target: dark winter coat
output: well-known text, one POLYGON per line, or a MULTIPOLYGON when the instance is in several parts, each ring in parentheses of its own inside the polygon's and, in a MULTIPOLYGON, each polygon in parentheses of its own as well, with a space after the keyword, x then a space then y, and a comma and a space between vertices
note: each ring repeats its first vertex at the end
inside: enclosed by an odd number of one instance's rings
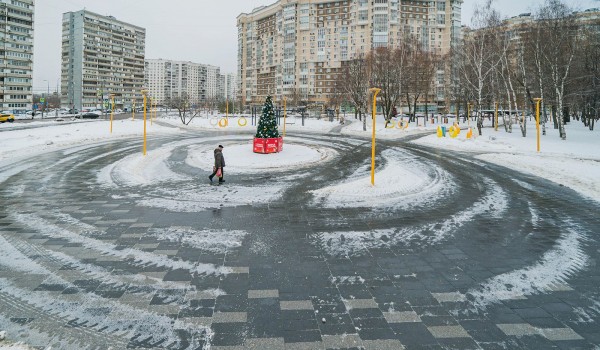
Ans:
POLYGON ((220 148, 216 148, 214 151, 215 165, 216 168, 220 168, 225 167, 225 162, 224 157, 220 148))

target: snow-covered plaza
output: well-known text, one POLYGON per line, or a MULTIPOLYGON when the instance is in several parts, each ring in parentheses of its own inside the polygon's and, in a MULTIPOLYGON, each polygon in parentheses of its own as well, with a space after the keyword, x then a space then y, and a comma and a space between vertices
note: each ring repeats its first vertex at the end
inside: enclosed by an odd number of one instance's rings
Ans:
POLYGON ((198 117, 185 127, 176 116, 160 116, 148 125, 148 154, 142 155, 143 120, 115 119, 112 134, 107 120, 0 124, 0 332, 0 349, 114 349, 137 348, 176 349, 535 349, 568 348, 597 349, 600 344, 600 271, 597 266, 600 256, 600 134, 574 120, 566 127, 567 139, 562 141, 549 123, 538 154, 534 122, 524 139, 517 125, 511 134, 486 124, 482 135, 467 141, 465 126, 458 138, 438 138, 435 124, 385 127, 382 116, 378 116, 374 187, 371 183, 371 126, 347 116, 345 124, 312 118, 288 117, 283 152, 269 155, 252 153, 252 139, 256 130, 250 119, 232 115, 224 128, 214 116, 198 117), (213 166, 213 148, 224 145, 226 183, 219 185, 208 180, 213 166))

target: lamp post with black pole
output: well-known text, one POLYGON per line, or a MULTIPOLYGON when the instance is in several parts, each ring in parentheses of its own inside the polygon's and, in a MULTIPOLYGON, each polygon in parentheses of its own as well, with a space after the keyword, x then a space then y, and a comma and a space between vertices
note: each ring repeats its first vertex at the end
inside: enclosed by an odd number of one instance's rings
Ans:
POLYGON ((44 93, 43 96, 40 100, 40 102, 42 105, 42 119, 44 118, 44 114, 47 104, 47 100, 45 99, 49 98, 49 82, 48 80, 44 80, 42 81, 47 82, 48 86, 47 89, 47 93, 44 97, 44 93))

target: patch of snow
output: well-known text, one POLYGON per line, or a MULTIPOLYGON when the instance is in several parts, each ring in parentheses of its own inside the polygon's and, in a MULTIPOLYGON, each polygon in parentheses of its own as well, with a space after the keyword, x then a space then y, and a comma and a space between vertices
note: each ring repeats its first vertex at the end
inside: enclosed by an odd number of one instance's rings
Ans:
POLYGON ((409 243, 415 240, 430 244, 438 243, 447 238, 450 234, 466 224, 474 220, 477 216, 485 214, 486 217, 501 218, 508 206, 508 201, 505 193, 493 180, 484 180, 485 195, 479 199, 470 207, 452 216, 434 223, 422 225, 414 228, 388 229, 365 231, 351 231, 323 232, 319 234, 318 244, 329 254, 335 256, 348 256, 365 254, 370 248, 386 247, 409 243))
POLYGON ((411 207, 440 199, 450 195, 453 191, 451 175, 439 167, 425 165, 406 155, 403 151, 395 150, 385 150, 382 155, 386 161, 386 166, 380 170, 376 169, 375 176, 375 186, 371 185, 370 173, 360 168, 347 180, 343 183, 311 191, 317 201, 321 202, 327 208, 346 207, 392 207, 396 209, 411 207))
POLYGON ((149 229, 148 234, 153 236, 159 240, 168 241, 185 245, 215 253, 225 253, 229 250, 240 247, 244 238, 248 233, 240 230, 197 230, 190 227, 171 227, 163 229, 149 229))
MULTIPOLYGON (((186 261, 170 259, 164 256, 156 255, 152 253, 133 248, 125 250, 121 250, 114 244, 91 238, 81 235, 81 232, 75 232, 56 225, 52 222, 34 214, 11 213, 10 216, 12 220, 22 225, 38 232, 42 232, 54 238, 61 238, 67 240, 71 243, 79 243, 84 247, 93 251, 97 251, 107 256, 117 257, 123 260, 128 260, 136 264, 144 266, 162 266, 174 269, 186 269, 193 273, 204 274, 225 274, 230 272, 230 269, 226 267, 217 267, 213 264, 197 263, 191 263, 186 261)), ((61 217, 62 213, 54 213, 54 217, 61 217)))
POLYGON ((462 134, 457 138, 439 138, 435 135, 430 135, 411 142, 420 145, 464 152, 477 153, 476 158, 515 170, 540 177, 566 186, 593 200, 600 201, 600 184, 597 180, 600 176, 600 155, 597 151, 600 144, 600 139, 597 131, 591 131, 579 122, 574 122, 566 126, 567 140, 562 140, 551 124, 547 125, 547 136, 541 136, 541 153, 536 152, 536 131, 529 129, 527 137, 522 137, 520 130, 516 130, 512 133, 507 133, 500 129, 496 132, 488 128, 484 130, 484 136, 471 140, 466 140, 462 134))
MULTIPOLYGON (((223 207, 230 207, 255 204, 261 204, 279 198, 282 194, 283 187, 272 185, 266 186, 256 186, 250 187, 246 186, 226 184, 222 186, 197 186, 192 189, 162 190, 156 193, 150 193, 146 198, 137 200, 137 204, 142 206, 165 209, 175 212, 195 212, 223 207)), ((208 177, 205 181, 208 183, 208 177)))
POLYGON ((474 304, 481 309, 492 303, 518 298, 529 295, 550 290, 553 285, 565 283, 570 276, 583 269, 589 260, 581 246, 582 235, 573 229, 569 229, 556 243, 553 249, 546 252, 536 264, 517 270, 490 278, 478 288, 466 293, 475 299, 474 304))
MULTIPOLYGON (((296 169, 315 166, 316 164, 333 159, 338 153, 332 149, 312 147, 290 143, 288 144, 284 143, 284 151, 280 153, 270 154, 267 155, 254 153, 252 147, 252 141, 241 144, 226 144, 223 152, 226 164, 225 171, 229 174, 240 174, 289 171, 296 169)), ((186 163, 191 166, 206 171, 212 171, 214 163, 214 158, 213 149, 206 149, 206 146, 195 146, 190 146, 186 163)))

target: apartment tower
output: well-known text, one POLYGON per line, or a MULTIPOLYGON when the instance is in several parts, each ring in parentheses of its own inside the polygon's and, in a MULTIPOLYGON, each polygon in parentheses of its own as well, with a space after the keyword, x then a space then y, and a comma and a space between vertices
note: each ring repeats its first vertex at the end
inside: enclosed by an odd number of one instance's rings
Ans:
POLYGON ((189 100, 193 103, 203 103, 210 99, 214 99, 219 98, 223 95, 222 90, 222 81, 219 67, 186 61, 178 61, 159 59, 147 59, 145 62, 145 73, 146 85, 152 97, 160 104, 166 104, 170 99, 186 95, 189 100))
MULTIPOLYGON (((314 103, 325 103, 332 93, 335 80, 345 62, 378 47, 394 47, 408 34, 420 41, 423 47, 440 54, 448 53, 452 46, 461 39, 461 0, 281 0, 273 4, 255 9, 251 13, 238 15, 238 77, 239 91, 245 103, 261 103, 269 93, 279 99, 285 96, 300 96, 302 100, 314 103)), ((442 68, 436 76, 436 99, 443 99, 445 73, 442 68)))
POLYGON ((0 111, 22 112, 32 109, 32 104, 33 44, 34 0, 0 0, 0 111))
POLYGON ((62 71, 61 76, 62 104, 71 108, 81 109, 94 108, 107 108, 109 103, 110 95, 114 95, 115 104, 116 108, 131 108, 134 103, 139 107, 142 102, 142 92, 144 81, 145 29, 137 26, 120 21, 111 16, 104 16, 85 10, 75 12, 68 12, 63 15, 62 40, 62 71))

